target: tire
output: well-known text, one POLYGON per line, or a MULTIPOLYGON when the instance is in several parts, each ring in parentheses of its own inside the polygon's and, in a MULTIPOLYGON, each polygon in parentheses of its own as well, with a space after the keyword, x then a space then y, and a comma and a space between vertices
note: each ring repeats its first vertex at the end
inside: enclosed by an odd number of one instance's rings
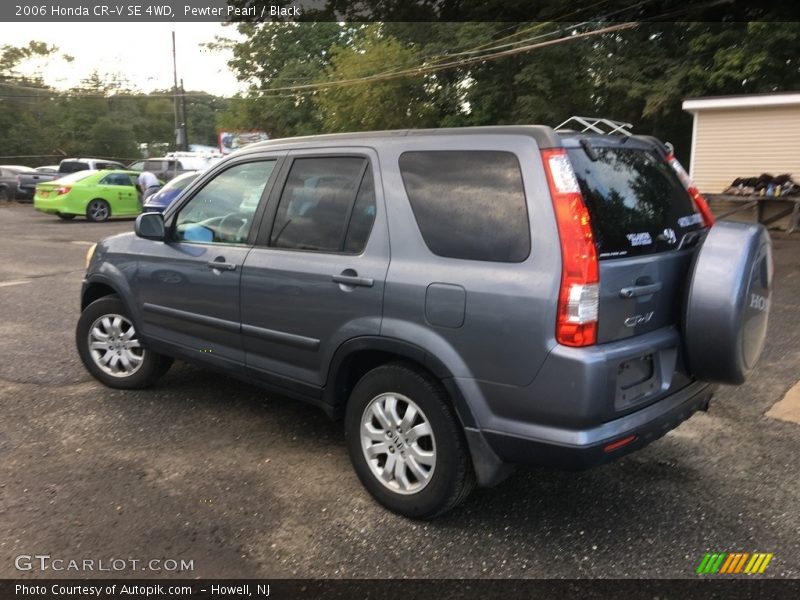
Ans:
POLYGON ((755 367, 764 347, 771 301, 773 266, 770 237, 763 225, 721 221, 712 227, 694 259, 684 310, 683 331, 687 364, 691 373, 698 379, 711 382, 737 385, 743 383, 755 367))
POLYGON ((111 388, 122 389, 141 389, 149 387, 165 374, 172 363, 172 359, 156 353, 142 346, 131 321, 123 304, 116 295, 109 295, 92 302, 81 314, 76 329, 76 343, 80 357, 85 367, 97 380, 111 388))
POLYGON ((11 199, 10 195, 7 188, 5 187, 0 187, 0 202, 9 202, 11 199))
POLYGON ((348 451, 355 470, 362 483, 375 499, 391 511, 410 518, 429 519, 442 514, 462 502, 475 487, 475 477, 463 431, 445 391, 436 379, 403 363, 390 363, 369 371, 358 381, 348 401, 345 418, 345 432, 348 451), (425 425, 430 429, 430 435, 425 433, 425 425))
POLYGON ((60 213, 57 215, 60 219, 65 220, 70 220, 74 219, 76 215, 72 214, 66 214, 60 213))
POLYGON ((86 218, 92 222, 106 222, 111 215, 109 203, 102 199, 94 199, 88 203, 86 211, 86 218))

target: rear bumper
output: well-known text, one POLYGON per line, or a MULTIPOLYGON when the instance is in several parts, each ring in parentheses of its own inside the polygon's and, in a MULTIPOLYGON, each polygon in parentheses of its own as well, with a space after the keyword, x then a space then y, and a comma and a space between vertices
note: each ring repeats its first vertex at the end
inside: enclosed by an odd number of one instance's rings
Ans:
POLYGON ((40 196, 34 196, 33 205, 35 210, 48 214, 74 214, 79 215, 85 213, 85 205, 82 211, 75 206, 73 201, 64 197, 58 198, 43 198, 40 196))
POLYGON ((584 469, 612 461, 645 446, 679 425, 697 411, 706 409, 716 387, 703 382, 695 382, 647 407, 617 419, 590 428, 577 430, 535 425, 528 425, 529 432, 523 435, 484 429, 480 432, 495 455, 502 462, 543 466, 572 470, 584 469), (632 441, 612 451, 607 451, 606 446, 634 435, 632 441))

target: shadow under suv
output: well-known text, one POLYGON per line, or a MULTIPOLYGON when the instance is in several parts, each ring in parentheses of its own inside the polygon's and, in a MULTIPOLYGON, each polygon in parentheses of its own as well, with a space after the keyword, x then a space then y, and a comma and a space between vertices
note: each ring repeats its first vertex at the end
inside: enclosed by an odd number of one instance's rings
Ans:
POLYGON ((663 144, 648 137, 557 132, 545 126, 510 126, 315 136, 254 144, 228 157, 195 180, 163 214, 140 214, 133 233, 106 238, 89 251, 76 336, 79 353, 88 371, 107 386, 128 389, 152 385, 177 356, 319 406, 334 418, 343 418, 348 450, 358 477, 373 496, 389 509, 410 517, 430 518, 454 507, 476 484, 488 486, 500 481, 514 462, 580 469, 615 459, 656 439, 709 403, 714 383, 741 383, 758 361, 765 339, 772 279, 771 244, 762 226, 721 222, 713 225, 682 183, 663 144))

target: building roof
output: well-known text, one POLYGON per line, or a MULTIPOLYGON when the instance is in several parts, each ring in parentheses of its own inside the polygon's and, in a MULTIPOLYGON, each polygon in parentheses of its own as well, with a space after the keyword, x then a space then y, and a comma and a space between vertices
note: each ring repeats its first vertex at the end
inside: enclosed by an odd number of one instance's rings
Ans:
POLYGON ((737 95, 694 98, 685 99, 681 107, 687 112, 694 113, 705 110, 716 109, 760 108, 765 107, 800 105, 800 92, 793 91, 791 92, 737 95))

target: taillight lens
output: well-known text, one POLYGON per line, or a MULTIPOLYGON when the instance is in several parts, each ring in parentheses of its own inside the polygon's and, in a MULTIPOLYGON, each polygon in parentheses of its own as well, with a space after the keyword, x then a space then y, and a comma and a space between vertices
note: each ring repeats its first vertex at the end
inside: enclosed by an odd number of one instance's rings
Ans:
POLYGON ((542 157, 555 212, 560 239, 562 259, 562 270, 556 330, 556 339, 560 344, 577 347, 596 344, 599 300, 599 271, 597 255, 592 233, 589 213, 586 207, 568 155, 564 149, 542 150, 542 157))
POLYGON ((690 177, 678 160, 673 154, 668 154, 666 158, 676 173, 692 199, 698 212, 702 215, 705 225, 709 228, 714 224, 715 220, 706 200, 693 183, 690 177))
POLYGON ((61 186, 56 190, 58 195, 63 195, 67 194, 71 191, 71 187, 69 186, 61 186))

